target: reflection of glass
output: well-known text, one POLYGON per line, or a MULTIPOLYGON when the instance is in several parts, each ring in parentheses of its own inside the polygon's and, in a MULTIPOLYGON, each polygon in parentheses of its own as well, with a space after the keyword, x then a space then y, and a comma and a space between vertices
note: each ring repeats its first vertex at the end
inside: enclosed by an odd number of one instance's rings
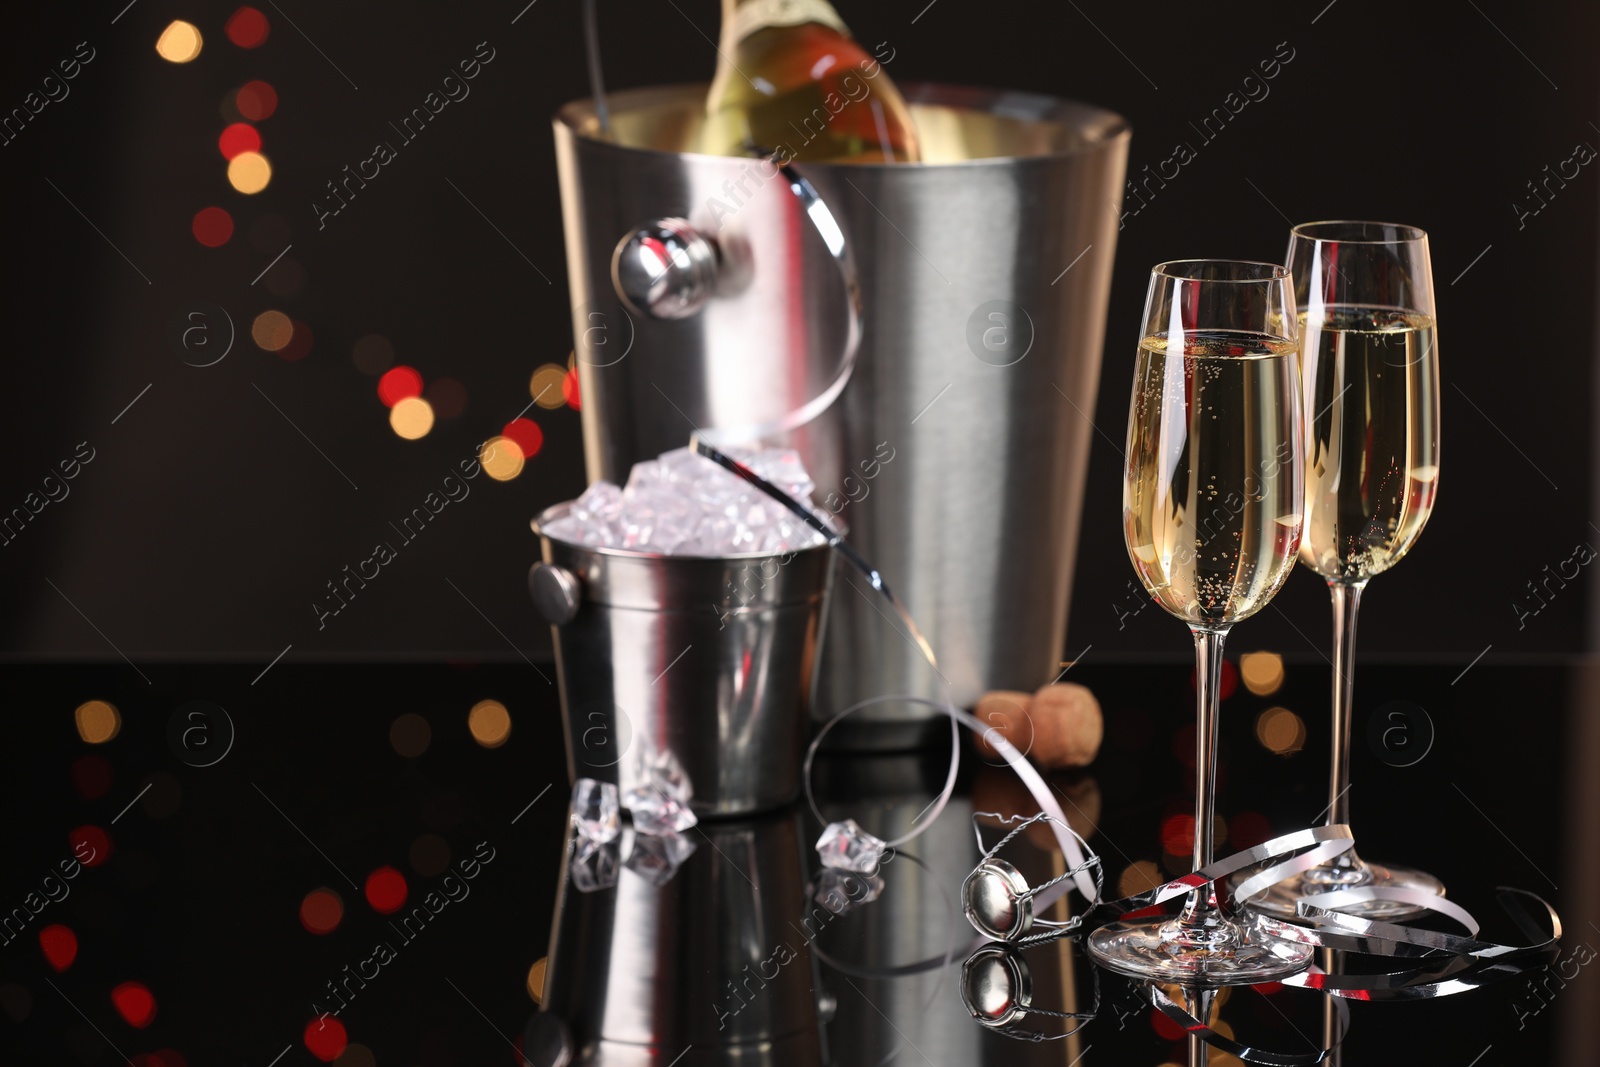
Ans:
MULTIPOLYGON (((1357 609, 1367 580, 1394 565, 1412 548, 1433 508, 1439 471, 1439 400, 1431 270, 1426 233, 1413 227, 1371 222, 1319 222, 1294 227, 1288 253, 1301 313, 1307 455, 1305 526, 1299 561, 1326 581, 1332 595, 1334 627, 1333 735, 1328 822, 1349 825, 1349 754, 1357 609)), ((1352 849, 1274 890, 1259 903, 1267 910, 1292 916, 1298 896, 1356 887, 1405 890, 1428 895, 1444 893, 1438 880, 1420 871, 1365 863, 1352 849)), ((1424 909, 1397 899, 1338 904, 1338 909, 1377 919, 1420 915, 1424 909)))
MULTIPOLYGON (((1162 264, 1152 274, 1134 380, 1128 431, 1123 504, 1125 539, 1135 569, 1152 598, 1192 628, 1197 658, 1197 781, 1193 862, 1197 871, 1212 862, 1217 707, 1223 640, 1232 625, 1261 609, 1284 583, 1300 544, 1303 500, 1302 434, 1294 294, 1287 268, 1270 264, 1204 260, 1162 264)), ((1112 970, 1162 981, 1244 982, 1282 977, 1306 966, 1311 949, 1268 937, 1247 920, 1221 911, 1212 883, 1191 891, 1180 916, 1118 922, 1098 929, 1089 938, 1089 952, 1112 970)))

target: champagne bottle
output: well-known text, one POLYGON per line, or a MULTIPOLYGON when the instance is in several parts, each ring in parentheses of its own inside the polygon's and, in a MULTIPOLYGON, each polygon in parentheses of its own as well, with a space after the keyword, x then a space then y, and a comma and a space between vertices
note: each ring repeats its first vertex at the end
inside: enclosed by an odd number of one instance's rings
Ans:
POLYGON ((908 107, 876 59, 858 44, 827 0, 724 0, 719 65, 710 91, 699 150, 718 155, 775 154, 780 161, 911 162, 919 159, 917 137, 908 107))

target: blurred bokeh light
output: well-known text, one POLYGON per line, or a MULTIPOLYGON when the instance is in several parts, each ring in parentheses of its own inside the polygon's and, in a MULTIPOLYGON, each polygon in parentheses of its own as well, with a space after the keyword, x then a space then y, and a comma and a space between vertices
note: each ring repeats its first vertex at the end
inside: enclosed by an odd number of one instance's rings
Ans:
POLYGON ((1239 671, 1247 690, 1259 696, 1269 696, 1278 691, 1283 684, 1285 673, 1281 655, 1271 652, 1255 652, 1242 655, 1239 661, 1239 671))
POLYGON ((275 112, 278 102, 277 93, 273 86, 265 81, 254 80, 241 87, 234 96, 234 105, 241 117, 252 122, 259 122, 269 117, 275 112))
POLYGON ((451 851, 448 842, 438 834, 428 833, 420 836, 413 841, 408 852, 408 859, 412 868, 416 873, 425 877, 434 877, 443 873, 451 859, 451 851))
POLYGON ((485 748, 497 748, 504 744, 510 734, 512 725, 509 713, 503 704, 495 700, 489 699, 478 702, 469 712, 468 723, 469 729, 475 741, 485 748))
POLYGON ((229 161, 227 173, 229 182, 237 192, 248 194, 256 194, 265 189, 270 182, 272 175, 271 167, 265 156, 255 151, 243 151, 229 161))
POLYGON ((188 63, 200 55, 203 47, 203 39, 197 27, 190 23, 182 20, 175 20, 167 26, 158 39, 155 47, 158 54, 167 61, 178 64, 188 63))
MULTIPOLYGON (((352 360, 357 369, 366 374, 373 375, 380 375, 391 366, 395 357, 393 346, 384 336, 377 334, 369 334, 357 340, 352 350, 352 360)), ((393 406, 387 402, 385 406, 393 406)))
POLYGON ((416 713, 408 712, 397 717, 390 726, 390 743, 396 753, 406 758, 416 758, 425 753, 431 742, 431 728, 426 718, 416 713))
POLYGON ((126 981, 111 989, 111 999, 117 1011, 129 1025, 137 1029, 144 1029, 154 1021, 157 1009, 156 999, 148 987, 138 981, 126 981))
POLYGON ((370 906, 381 914, 391 914, 404 906, 409 892, 408 886, 403 874, 393 867, 383 866, 372 871, 367 877, 364 889, 365 896, 370 906))
POLYGON ((331 1063, 345 1050, 348 1040, 345 1028, 338 1018, 326 1013, 309 1021, 303 1033, 303 1041, 308 1051, 319 1060, 325 1063, 331 1063))
POLYGON ((336 891, 326 887, 319 887, 304 896, 299 909, 299 918, 302 925, 307 931, 317 935, 326 935, 336 929, 342 920, 344 913, 342 898, 336 891))
POLYGON ((519 417, 506 424, 502 431, 502 435, 516 443, 525 459, 535 456, 542 447, 544 436, 540 427, 530 419, 519 417))
POLYGON ((402 400, 408 398, 420 397, 423 390, 423 380, 421 374, 411 367, 403 365, 392 368, 383 374, 378 383, 377 390, 380 401, 387 406, 392 408, 402 400))
POLYGON ((223 208, 213 206, 202 209, 193 217, 191 228, 193 234, 199 243, 207 247, 220 247, 230 240, 234 230, 234 224, 231 215, 223 208))
POLYGON ((293 323, 288 316, 277 310, 266 310, 257 315, 253 322, 251 330, 252 337, 257 346, 266 351, 276 352, 286 347, 292 339, 294 331, 293 323))
POLYGON ((435 419, 433 408, 426 400, 419 397, 407 397, 400 400, 391 408, 389 420, 392 429, 400 437, 407 440, 417 440, 426 436, 433 427, 435 419))
POLYGON ((432 406, 437 417, 447 419, 459 417, 466 409, 468 397, 466 388, 459 380, 445 376, 428 384, 423 396, 432 406))
POLYGON ((242 48, 251 49, 258 47, 266 41, 270 32, 270 25, 264 14, 256 8, 248 6, 241 6, 229 17, 224 26, 224 31, 232 43, 242 48))
POLYGON ((74 931, 66 925, 57 923, 47 926, 40 930, 39 935, 41 950, 48 964, 58 973, 66 971, 75 960, 78 950, 78 940, 74 931))
POLYGON ((499 481, 511 481, 520 474, 524 466, 524 455, 516 442, 503 436, 497 436, 484 443, 480 449, 479 460, 483 470, 493 479, 499 481))
POLYGON ((102 744, 115 738, 120 730, 121 722, 120 713, 114 705, 102 700, 90 700, 78 706, 75 711, 75 723, 80 739, 91 744, 102 744))
POLYGON ((247 122, 236 122, 225 127, 218 139, 218 148, 224 158, 230 161, 244 152, 259 152, 262 142, 259 132, 247 122))
POLYGON ((1277 755, 1290 755, 1302 749, 1307 736, 1306 726, 1300 716, 1286 708, 1276 706, 1263 711, 1256 721, 1256 735, 1262 745, 1277 755))
POLYGON ((557 364, 547 363, 536 369, 530 381, 530 394, 540 407, 553 410, 563 406, 567 403, 564 391, 567 369, 557 364))

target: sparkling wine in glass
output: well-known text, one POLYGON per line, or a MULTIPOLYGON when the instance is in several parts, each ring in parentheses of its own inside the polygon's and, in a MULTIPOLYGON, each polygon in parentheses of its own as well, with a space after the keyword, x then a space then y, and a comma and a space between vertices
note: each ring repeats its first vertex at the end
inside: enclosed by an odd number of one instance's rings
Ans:
MULTIPOLYGON (((1413 547, 1433 509, 1439 473, 1439 395, 1433 290, 1427 235, 1415 227, 1378 222, 1332 221, 1294 226, 1288 252, 1300 312, 1307 449, 1305 527, 1299 561, 1329 584, 1333 604, 1334 642, 1329 823, 1350 823, 1350 736, 1357 609, 1367 581, 1398 563, 1413 547)), ((1417 902, 1445 892, 1439 880, 1420 871, 1366 862, 1351 850, 1275 888, 1257 902, 1266 911, 1293 916, 1298 897, 1344 889, 1372 888, 1333 906, 1375 920, 1405 918, 1425 911, 1417 902)))
MULTIPOLYGON (((1222 260, 1165 263, 1153 269, 1134 377, 1127 442, 1123 506, 1125 539, 1132 564, 1152 598, 1192 630, 1197 660, 1197 739, 1194 865, 1197 871, 1212 863, 1218 693, 1224 638, 1232 626, 1263 608, 1286 580, 1301 542, 1304 468, 1296 306, 1289 271, 1278 265, 1222 260)), ((1239 983, 1277 979, 1307 966, 1310 947, 1276 939, 1258 929, 1249 913, 1224 911, 1210 882, 1189 893, 1181 915, 1122 921, 1099 928, 1089 937, 1089 951, 1101 964, 1123 973, 1164 982, 1239 983)))

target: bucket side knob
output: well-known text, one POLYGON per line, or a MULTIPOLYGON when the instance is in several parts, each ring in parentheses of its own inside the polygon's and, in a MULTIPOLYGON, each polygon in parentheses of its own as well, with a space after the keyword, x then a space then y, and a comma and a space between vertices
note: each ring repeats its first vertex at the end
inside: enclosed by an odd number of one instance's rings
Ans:
POLYGON ((719 247, 682 218, 663 218, 644 224, 623 238, 613 252, 611 274, 617 294, 631 309, 654 319, 685 319, 697 313, 715 291, 720 259, 719 247))
POLYGON ((572 572, 559 566, 539 561, 531 567, 528 577, 528 587, 535 609, 541 617, 553 625, 561 626, 571 622, 578 613, 581 595, 578 579, 572 572))

